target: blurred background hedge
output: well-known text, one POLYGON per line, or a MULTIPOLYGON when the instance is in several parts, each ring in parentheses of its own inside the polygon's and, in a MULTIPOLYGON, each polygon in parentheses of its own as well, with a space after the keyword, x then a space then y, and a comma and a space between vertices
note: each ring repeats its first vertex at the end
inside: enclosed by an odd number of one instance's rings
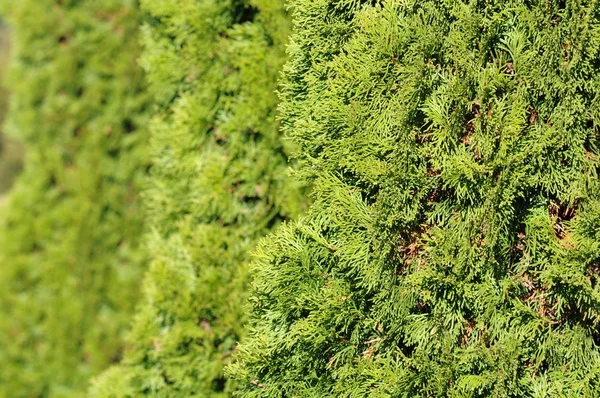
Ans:
MULTIPOLYGON (((144 222, 140 206, 139 193, 148 168, 146 123, 149 105, 139 61, 139 24, 137 2, 132 0, 21 0, 0 3, 13 35, 9 87, 11 98, 5 128, 6 135, 22 143, 26 153, 25 166, 5 200, 0 213, 0 397, 82 397, 91 377, 119 359, 123 348, 123 337, 131 319, 146 261, 145 251, 140 248, 140 237, 144 222)), ((2 158, 13 150, 4 145, 2 158)))

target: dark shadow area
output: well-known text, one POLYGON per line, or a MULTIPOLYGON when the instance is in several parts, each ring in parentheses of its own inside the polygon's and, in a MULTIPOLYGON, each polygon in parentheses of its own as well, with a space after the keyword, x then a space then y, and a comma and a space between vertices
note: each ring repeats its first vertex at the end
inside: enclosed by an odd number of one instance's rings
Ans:
POLYGON ((3 202, 1 196, 9 190, 22 168, 23 151, 20 145, 3 134, 3 127, 6 114, 8 107, 8 100, 9 94, 5 87, 5 80, 9 62, 10 42, 10 37, 8 28, 0 20, 0 204, 3 202))

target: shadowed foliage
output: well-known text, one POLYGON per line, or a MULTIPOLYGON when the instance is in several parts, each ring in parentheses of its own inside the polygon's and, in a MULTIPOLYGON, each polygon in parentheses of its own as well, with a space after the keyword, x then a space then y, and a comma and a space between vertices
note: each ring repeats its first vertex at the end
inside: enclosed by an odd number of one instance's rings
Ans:
POLYGON ((2 126, 4 121, 8 102, 9 92, 4 88, 6 72, 9 64, 10 42, 10 36, 8 28, 0 21, 0 206, 4 201, 1 195, 5 193, 11 186, 16 176, 21 171, 22 165, 22 148, 13 140, 5 136, 2 132, 2 126))

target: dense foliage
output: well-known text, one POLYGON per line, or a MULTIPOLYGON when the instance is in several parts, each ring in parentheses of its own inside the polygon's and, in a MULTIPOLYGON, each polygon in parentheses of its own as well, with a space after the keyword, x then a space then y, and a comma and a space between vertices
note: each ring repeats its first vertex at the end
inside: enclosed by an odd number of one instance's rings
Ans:
POLYGON ((157 111, 151 126, 153 165, 146 199, 151 227, 147 245, 153 259, 144 284, 144 298, 135 320, 124 360, 95 381, 91 393, 97 397, 224 397, 230 395, 235 386, 223 376, 223 369, 244 330, 248 252, 254 249, 257 239, 287 218, 294 217, 301 211, 303 203, 300 185, 289 178, 288 145, 281 139, 276 118, 277 80, 284 58, 284 45, 290 25, 282 2, 269 0, 243 1, 145 0, 141 3, 147 14, 143 42, 145 47, 142 62, 147 71, 150 88, 157 102, 157 111))
POLYGON ((6 127, 7 133, 23 142, 26 152, 26 166, 0 212, 0 397, 82 397, 90 378, 119 358, 125 332, 130 322, 145 261, 139 242, 142 220, 137 192, 146 170, 147 135, 142 127, 146 124, 147 97, 143 92, 143 77, 136 59, 139 55, 137 3, 132 0, 20 0, 1 3, 12 26, 14 55, 10 87, 12 100, 6 127))
POLYGON ((239 349, 237 362, 229 371, 245 382, 244 397, 600 397, 600 185, 598 180, 600 125, 600 2, 593 0, 387 0, 380 2, 293 0, 296 27, 285 72, 282 113, 284 127, 300 147, 301 176, 314 182, 316 201, 306 217, 279 230, 261 245, 254 273, 250 335, 239 349))

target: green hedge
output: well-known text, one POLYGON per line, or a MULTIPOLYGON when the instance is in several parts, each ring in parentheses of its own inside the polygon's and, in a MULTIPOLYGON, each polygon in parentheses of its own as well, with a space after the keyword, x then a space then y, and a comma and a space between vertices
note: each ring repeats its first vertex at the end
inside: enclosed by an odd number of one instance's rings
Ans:
POLYGON ((235 387, 223 374, 223 369, 243 332, 248 273, 248 252, 254 249, 258 239, 286 219, 296 216, 302 209, 304 201, 300 185, 289 177, 287 158, 290 148, 281 138, 276 118, 277 80, 284 58, 284 45, 291 25, 282 3, 270 0, 247 1, 243 0, 145 0, 141 2, 146 12, 143 62, 158 107, 151 125, 153 164, 150 186, 146 196, 151 228, 147 242, 153 261, 144 283, 144 297, 129 337, 129 348, 122 363, 95 380, 91 393, 94 397, 227 397, 235 387))
POLYGON ((12 27, 14 42, 13 68, 9 85, 12 94, 6 132, 23 142, 26 152, 26 165, 0 214, 0 397, 82 397, 88 385, 88 379, 119 359, 125 331, 130 323, 146 259, 139 240, 142 223, 138 193, 147 168, 147 135, 143 127, 147 121, 148 98, 144 93, 142 72, 136 61, 139 54, 139 23, 136 0, 20 0, 5 2, 2 6, 12 27))
POLYGON ((316 201, 305 218, 280 230, 260 246, 254 277, 250 334, 238 351, 238 362, 229 370, 244 383, 243 397, 591 397, 600 396, 600 186, 599 182, 600 70, 600 2, 593 0, 418 0, 370 2, 315 0, 293 0, 296 27, 285 72, 282 109, 285 128, 301 148, 301 176, 314 181, 316 201))

